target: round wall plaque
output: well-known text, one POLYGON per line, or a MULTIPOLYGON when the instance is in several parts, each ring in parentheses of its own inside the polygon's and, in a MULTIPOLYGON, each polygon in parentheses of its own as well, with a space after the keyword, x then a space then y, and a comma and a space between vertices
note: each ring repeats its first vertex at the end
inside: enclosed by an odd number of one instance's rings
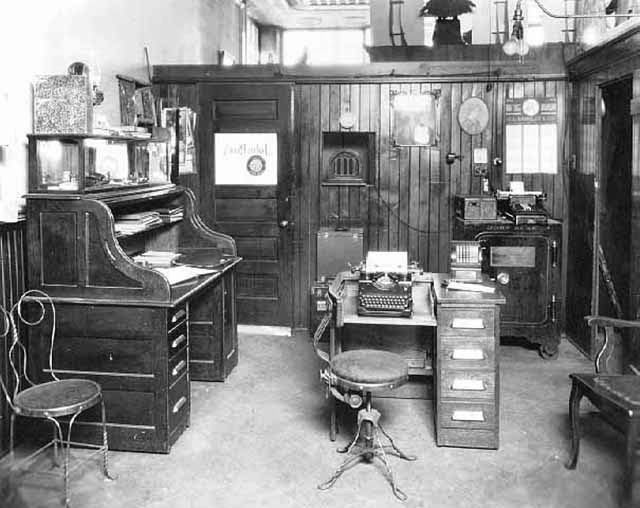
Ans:
POLYGON ((458 119, 461 129, 469 135, 474 135, 479 134, 485 130, 489 121, 489 110, 484 100, 479 97, 469 97, 461 105, 458 114, 458 119))
POLYGON ((533 116, 537 115, 540 111, 540 104, 536 99, 532 98, 527 98, 522 104, 522 110, 525 115, 529 116, 533 116))

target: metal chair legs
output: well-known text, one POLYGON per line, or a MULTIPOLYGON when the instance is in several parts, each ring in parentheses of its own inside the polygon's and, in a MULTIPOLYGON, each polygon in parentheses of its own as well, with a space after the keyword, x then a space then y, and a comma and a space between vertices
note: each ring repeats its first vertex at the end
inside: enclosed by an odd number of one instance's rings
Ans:
MULTIPOLYGON (((101 400, 101 421, 102 441, 102 445, 95 445, 88 443, 71 442, 71 437, 72 429, 76 419, 80 413, 74 414, 68 422, 68 426, 66 436, 64 436, 61 424, 57 419, 51 417, 47 418, 53 425, 53 439, 48 443, 14 465, 11 470, 19 469, 21 465, 30 461, 50 446, 53 448, 53 459, 55 468, 59 466, 58 448, 62 452, 63 458, 64 494, 64 506, 67 508, 71 505, 70 496, 70 475, 71 469, 69 465, 72 445, 93 449, 91 456, 97 453, 102 453, 102 470, 106 480, 115 480, 108 470, 108 438, 106 422, 106 414, 104 400, 101 400)), ((16 415, 12 412, 10 418, 9 454, 13 463, 14 457, 15 421, 16 415)))
POLYGON ((332 487, 343 473, 361 461, 372 462, 376 457, 380 458, 385 468, 387 478, 394 494, 400 501, 405 501, 408 497, 397 485, 386 453, 392 453, 405 460, 411 461, 416 460, 415 456, 405 454, 395 444, 389 435, 379 424, 380 413, 371 407, 370 394, 367 394, 367 406, 358 412, 358 425, 356 433, 352 441, 346 447, 336 450, 340 453, 352 454, 357 449, 355 453, 342 463, 328 480, 318 485, 319 490, 326 490, 332 487), (383 445, 379 434, 385 435, 390 444, 383 445))

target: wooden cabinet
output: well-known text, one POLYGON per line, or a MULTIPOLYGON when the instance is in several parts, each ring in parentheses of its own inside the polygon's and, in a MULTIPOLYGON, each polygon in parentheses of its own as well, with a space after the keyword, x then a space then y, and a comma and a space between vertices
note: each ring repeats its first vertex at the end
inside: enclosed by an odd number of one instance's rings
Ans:
POLYGON ((436 364, 434 377, 436 411, 436 441, 439 446, 449 446, 498 449, 499 444, 499 367, 500 305, 506 302, 500 293, 472 293, 461 291, 448 291, 436 279, 434 283, 437 325, 436 364))
MULTIPOLYGON (((223 380, 237 363, 237 342, 234 294, 234 272, 238 261, 234 239, 209 229, 199 217, 194 197, 190 190, 171 184, 111 187, 89 192, 31 192, 27 198, 28 286, 52 296, 57 312, 57 330, 54 354, 54 370, 59 377, 84 377, 100 382, 105 396, 110 448, 166 453, 189 423, 190 407, 189 379, 223 380), (208 272, 171 283, 168 275, 141 261, 138 255, 150 251, 169 253, 175 264, 196 257, 198 267, 208 272), (132 229, 116 228, 119 218, 144 215, 153 210, 182 210, 167 220, 132 229)), ((47 364, 48 340, 46 326, 34 330, 30 336, 32 376, 37 381, 48 380, 47 364)), ((88 439, 98 438, 97 414, 88 412, 77 423, 73 430, 88 439)))
POLYGON ((520 336, 538 345, 540 354, 545 358, 555 357, 558 352, 563 312, 562 307, 563 298, 561 278, 561 255, 562 223, 550 218, 547 224, 533 224, 515 225, 512 221, 502 218, 490 221, 464 220, 457 217, 452 238, 460 240, 477 240, 483 247, 483 272, 496 281, 506 298, 506 305, 502 308, 500 327, 503 336, 520 336))

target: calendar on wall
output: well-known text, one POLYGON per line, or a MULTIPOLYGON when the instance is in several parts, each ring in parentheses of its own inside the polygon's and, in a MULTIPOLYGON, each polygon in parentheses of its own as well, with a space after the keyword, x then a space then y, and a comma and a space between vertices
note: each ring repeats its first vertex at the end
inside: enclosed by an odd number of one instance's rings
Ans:
POLYGON ((524 98, 507 98, 505 105, 505 156, 506 174, 520 173, 556 174, 558 170, 558 143, 557 102, 555 98, 522 97, 524 98))

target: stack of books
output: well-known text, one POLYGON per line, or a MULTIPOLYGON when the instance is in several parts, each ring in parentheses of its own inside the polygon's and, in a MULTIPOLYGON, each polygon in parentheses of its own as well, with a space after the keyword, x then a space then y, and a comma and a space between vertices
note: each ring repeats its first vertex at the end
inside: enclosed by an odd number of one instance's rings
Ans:
POLYGON ((146 230, 153 226, 163 223, 159 213, 156 211, 144 211, 144 212, 125 214, 117 216, 115 220, 115 231, 117 235, 129 235, 146 230))
POLYGON ((171 223, 179 221, 183 219, 184 215, 184 206, 176 206, 174 207, 166 208, 162 208, 156 209, 163 223, 171 223))

